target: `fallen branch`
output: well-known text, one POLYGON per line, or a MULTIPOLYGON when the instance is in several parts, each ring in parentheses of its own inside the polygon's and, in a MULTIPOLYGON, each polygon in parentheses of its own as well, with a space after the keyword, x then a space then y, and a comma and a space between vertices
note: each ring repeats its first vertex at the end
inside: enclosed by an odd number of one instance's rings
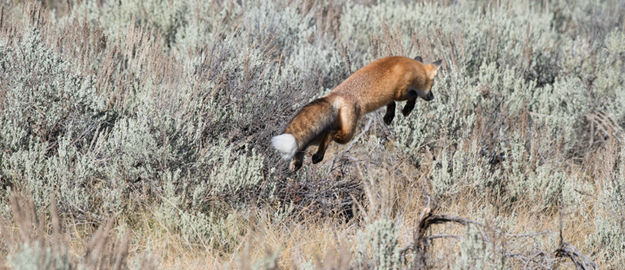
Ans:
MULTIPOLYGON (((483 223, 462 217, 439 214, 434 214, 434 208, 426 207, 420 216, 418 225, 415 231, 413 241, 399 251, 401 256, 404 260, 409 251, 414 255, 413 262, 413 269, 427 269, 427 250, 432 240, 448 238, 461 239, 462 236, 451 234, 444 234, 426 235, 428 230, 433 224, 456 223, 465 226, 472 224, 482 228, 489 227, 483 223)), ((560 246, 555 252, 555 257, 569 257, 575 265, 577 269, 581 270, 596 269, 597 265, 590 259, 579 252, 572 245, 562 240, 562 226, 560 223, 560 246)), ((536 250, 528 254, 529 250, 519 253, 509 253, 503 248, 499 247, 495 247, 505 257, 510 257, 525 263, 526 268, 530 263, 539 265, 545 268, 551 268, 548 266, 556 260, 548 251, 536 250), (542 261, 536 261, 540 256, 542 261)), ((523 238, 534 238, 539 236, 551 234, 550 230, 532 233, 512 234, 503 232, 494 228, 494 232, 504 238, 512 238, 516 239, 523 238)), ((492 243, 483 233, 479 238, 486 243, 492 243)), ((430 204, 428 199, 428 206, 430 204)))
POLYGON ((425 234, 432 224, 440 224, 450 222, 466 225, 473 224, 483 226, 483 224, 472 220, 460 217, 434 214, 434 210, 432 208, 426 207, 423 211, 419 220, 419 224, 415 233, 415 238, 412 243, 411 243, 399 251, 403 258, 407 252, 411 250, 415 252, 415 268, 419 269, 423 269, 427 268, 426 253, 430 240, 441 238, 460 238, 458 235, 443 234, 428 236, 425 234))
POLYGON ((597 269, 598 265, 589 258, 585 256, 574 248, 573 246, 566 242, 561 242, 559 248, 555 250, 555 257, 566 257, 570 258, 575 265, 576 269, 580 270, 597 269))
POLYGON ((561 208, 559 219, 559 248, 555 250, 555 257, 566 257, 570 258, 575 265, 578 270, 596 269, 598 266, 590 259, 578 251, 569 243, 564 241, 562 231, 563 228, 562 217, 563 210, 561 208))

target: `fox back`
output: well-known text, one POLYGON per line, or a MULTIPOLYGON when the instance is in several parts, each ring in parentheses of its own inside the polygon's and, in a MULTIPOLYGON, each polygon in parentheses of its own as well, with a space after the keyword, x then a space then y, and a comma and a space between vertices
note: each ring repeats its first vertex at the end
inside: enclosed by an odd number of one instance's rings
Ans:
POLYGON ((407 57, 397 56, 392 56, 379 59, 365 66, 357 71, 336 87, 331 93, 343 96, 356 102, 362 106, 361 110, 365 113, 373 111, 385 105, 394 100, 399 101, 407 100, 409 97, 408 92, 413 91, 420 97, 424 97, 428 95, 432 86, 440 62, 438 61, 432 64, 425 65, 421 62, 407 57))

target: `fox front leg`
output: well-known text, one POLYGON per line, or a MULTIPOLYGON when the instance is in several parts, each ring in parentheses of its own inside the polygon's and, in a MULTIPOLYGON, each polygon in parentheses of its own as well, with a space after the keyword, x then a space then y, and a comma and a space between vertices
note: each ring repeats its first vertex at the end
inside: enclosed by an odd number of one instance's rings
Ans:
POLYGON ((417 92, 413 89, 409 89, 406 93, 407 101, 402 110, 402 114, 405 116, 408 116, 414 108, 416 101, 416 100, 418 96, 417 92))
POLYGON ((329 131, 323 135, 318 147, 317 152, 312 156, 312 160, 313 164, 315 164, 323 160, 324 156, 325 153, 328 146, 331 141, 332 137, 329 131))
POLYGON ((416 101, 416 97, 412 97, 408 99, 403 109, 402 108, 402 113, 404 116, 408 116, 414 108, 415 106, 416 101))
POLYGON ((395 113, 396 105, 394 101, 391 101, 391 102, 387 104, 387 108, 386 113, 383 118, 385 124, 387 125, 391 124, 392 120, 394 119, 395 113))

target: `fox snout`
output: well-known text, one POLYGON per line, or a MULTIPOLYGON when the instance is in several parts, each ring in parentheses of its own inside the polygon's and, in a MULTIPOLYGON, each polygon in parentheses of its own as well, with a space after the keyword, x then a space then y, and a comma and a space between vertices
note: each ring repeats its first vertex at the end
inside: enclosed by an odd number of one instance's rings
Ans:
POLYGON ((427 101, 432 101, 430 100, 434 99, 434 96, 432 92, 430 91, 423 99, 427 101))

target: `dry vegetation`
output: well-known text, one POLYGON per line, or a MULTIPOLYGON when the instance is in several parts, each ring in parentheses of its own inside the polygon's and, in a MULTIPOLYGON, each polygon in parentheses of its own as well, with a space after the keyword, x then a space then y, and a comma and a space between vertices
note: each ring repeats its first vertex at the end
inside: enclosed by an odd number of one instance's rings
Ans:
POLYGON ((85 1, 3 1, 0 5, 0 266, 12 269, 74 268, 293 269, 511 269, 616 269, 625 264, 625 3, 615 0, 473 1, 310 1, 306 0, 242 1, 159 0, 85 1), (300 106, 328 91, 364 64, 384 55, 422 56, 427 61, 440 58, 445 62, 433 89, 436 99, 419 103, 409 118, 398 116, 390 126, 382 124, 382 111, 366 115, 352 144, 331 146, 323 163, 312 165, 308 156, 303 169, 292 174, 269 145, 269 137, 278 134, 300 106))

